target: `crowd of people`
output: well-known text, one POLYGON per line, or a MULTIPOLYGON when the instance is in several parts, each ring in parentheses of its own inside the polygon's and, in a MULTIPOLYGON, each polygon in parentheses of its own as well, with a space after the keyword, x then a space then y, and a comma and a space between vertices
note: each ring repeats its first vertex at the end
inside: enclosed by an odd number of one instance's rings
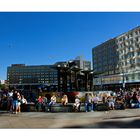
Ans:
MULTIPOLYGON (((73 111, 77 112, 80 111, 81 103, 84 103, 85 108, 85 112, 94 112, 96 109, 98 104, 101 103, 107 105, 110 110, 118 109, 133 108, 140 108, 140 90, 135 90, 137 89, 130 91, 125 91, 113 92, 109 94, 106 94, 105 92, 99 95, 94 93, 85 93, 84 101, 81 101, 81 100, 77 94, 75 97, 75 101, 72 105, 73 107, 73 111)), ((0 109, 2 108, 7 110, 8 111, 16 114, 19 112, 21 112, 21 110, 26 111, 26 107, 27 101, 24 96, 25 95, 20 94, 20 92, 16 90, 13 90, 5 92, 3 91, 0 95, 0 109)), ((38 111, 46 111, 46 107, 48 107, 48 111, 52 112, 51 111, 51 106, 56 104, 57 102, 57 98, 54 93, 49 99, 45 96, 40 96, 36 99, 36 103, 35 104, 38 111)), ((68 103, 68 96, 65 94, 64 94, 61 99, 60 103, 64 106, 66 106, 68 103)))
POLYGON ((12 91, 2 91, 0 95, 0 108, 3 109, 4 109, 12 113, 17 114, 19 112, 21 112, 21 107, 24 111, 25 107, 26 103, 27 105, 27 101, 24 97, 24 95, 21 95, 19 91, 15 90, 10 90, 12 91))
MULTIPOLYGON (((84 101, 83 101, 85 108, 85 112, 90 112, 88 111, 94 112, 97 108, 98 104, 101 103, 107 106, 109 110, 119 109, 132 108, 140 108, 140 91, 138 90, 133 90, 131 91, 125 91, 113 92, 110 94, 102 93, 102 94, 99 98, 99 95, 94 93, 85 93, 84 101)), ((79 99, 78 95, 76 96, 75 97, 75 102, 73 104, 73 111, 77 112, 80 111, 80 107, 82 103, 80 97, 79 99)), ((55 94, 51 97, 50 101, 45 103, 45 105, 49 107, 48 111, 51 111, 51 106, 55 104, 56 104, 56 98, 55 94)), ((64 94, 61 100, 61 104, 64 106, 68 104, 68 99, 67 95, 64 94)), ((43 102, 42 104, 44 104, 43 102)))

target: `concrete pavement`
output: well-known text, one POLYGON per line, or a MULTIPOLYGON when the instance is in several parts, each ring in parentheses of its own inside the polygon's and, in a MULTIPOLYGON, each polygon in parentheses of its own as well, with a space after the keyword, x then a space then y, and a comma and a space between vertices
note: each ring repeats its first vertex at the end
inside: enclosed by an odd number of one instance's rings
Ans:
POLYGON ((51 128, 49 129, 54 128, 140 128, 140 109, 128 109, 124 110, 120 110, 102 111, 92 112, 84 113, 86 112, 74 113, 57 113, 37 112, 24 112, 17 114, 12 114, 5 112, 0 112, 0 128, 51 128))

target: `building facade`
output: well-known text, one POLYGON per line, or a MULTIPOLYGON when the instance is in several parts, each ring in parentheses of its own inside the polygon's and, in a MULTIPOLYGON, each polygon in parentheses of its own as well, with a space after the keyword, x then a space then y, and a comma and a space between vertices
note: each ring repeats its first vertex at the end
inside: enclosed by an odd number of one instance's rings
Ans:
POLYGON ((103 88, 111 89, 118 88, 123 88, 140 87, 140 27, 137 27, 133 29, 114 38, 109 40, 98 46, 92 49, 93 67, 94 70, 102 73, 96 78, 94 78, 94 85, 100 87, 100 89, 103 88))
POLYGON ((83 57, 84 56, 78 56, 73 60, 71 61, 74 61, 79 68, 83 70, 91 70, 91 62, 89 61, 84 60, 83 57))
MULTIPOLYGON (((72 60, 73 63, 70 63, 70 61, 66 61, 56 62, 55 64, 51 65, 42 65, 28 66, 24 64, 13 64, 7 68, 7 81, 8 81, 10 86, 13 86, 18 87, 24 89, 27 87, 31 89, 34 88, 45 88, 43 87, 49 88, 49 91, 54 91, 58 90, 58 88, 61 88, 60 92, 61 91, 70 91, 70 83, 72 83, 74 88, 74 85, 75 80, 74 75, 74 68, 71 72, 71 79, 69 78, 71 66, 69 65, 71 64, 78 67, 78 69, 82 69, 80 70, 87 69, 91 69, 91 64, 89 61, 85 61, 81 58, 77 58, 77 59, 72 60), (59 84, 59 87, 58 86, 59 84)), ((74 90, 76 89, 72 89, 74 90)))
POLYGON ((48 86, 53 85, 57 85, 57 70, 51 65, 45 65, 31 66, 27 66, 24 64, 14 64, 10 66, 7 69, 7 79, 9 83, 10 86, 15 86, 24 85, 22 86, 30 85, 38 87, 40 85, 44 85, 48 86))

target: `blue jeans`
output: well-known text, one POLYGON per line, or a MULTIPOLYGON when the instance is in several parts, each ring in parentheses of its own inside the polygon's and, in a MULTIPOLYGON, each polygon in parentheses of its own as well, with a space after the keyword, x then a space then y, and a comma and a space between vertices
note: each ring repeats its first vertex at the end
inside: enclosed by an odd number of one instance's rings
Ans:
POLYGON ((85 112, 89 111, 88 110, 89 105, 90 107, 90 111, 94 111, 94 104, 92 103, 85 103, 85 112))
POLYGON ((54 103, 55 102, 51 102, 47 105, 49 105, 50 108, 54 103))
POLYGON ((12 103, 13 107, 17 108, 18 106, 18 101, 17 100, 13 100, 13 105, 12 103))
POLYGON ((55 103, 51 101, 48 105, 49 107, 50 112, 51 111, 51 107, 54 103, 55 105, 55 103))

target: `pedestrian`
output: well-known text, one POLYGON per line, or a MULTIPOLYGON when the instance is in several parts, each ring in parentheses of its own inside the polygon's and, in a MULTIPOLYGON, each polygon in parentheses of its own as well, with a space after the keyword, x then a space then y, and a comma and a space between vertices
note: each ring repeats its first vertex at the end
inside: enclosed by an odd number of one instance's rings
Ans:
POLYGON ((13 98, 12 96, 13 100, 12 106, 13 110, 13 113, 17 114, 18 106, 18 92, 16 91, 13 92, 13 98))
POLYGON ((85 95, 85 112, 87 112, 90 110, 88 109, 90 105, 91 110, 90 111, 93 112, 92 107, 92 98, 91 94, 87 93, 85 95))
POLYGON ((12 108, 13 96, 13 90, 12 90, 8 92, 7 97, 7 111, 12 112, 12 108))
POLYGON ((18 112, 21 112, 21 96, 19 92, 17 93, 18 103, 18 112))

